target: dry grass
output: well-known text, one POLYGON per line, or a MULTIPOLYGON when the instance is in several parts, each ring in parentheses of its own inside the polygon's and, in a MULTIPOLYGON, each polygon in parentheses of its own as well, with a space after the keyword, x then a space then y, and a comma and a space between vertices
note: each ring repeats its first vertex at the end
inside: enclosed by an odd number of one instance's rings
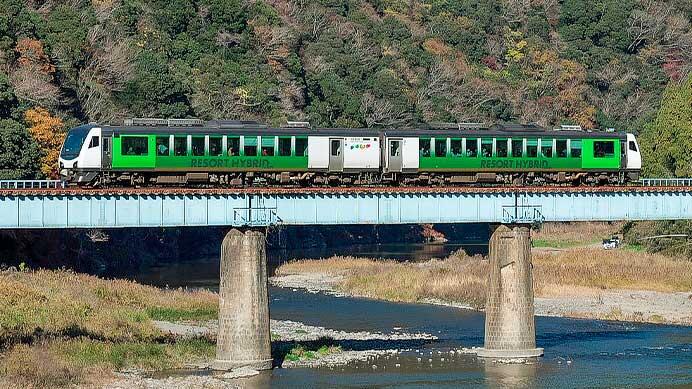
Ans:
POLYGON ((207 318, 216 317, 218 300, 215 294, 208 292, 192 292, 173 290, 164 291, 125 280, 106 280, 91 276, 64 271, 39 270, 31 272, 0 273, 0 345, 39 336, 85 335, 95 338, 116 341, 150 340, 160 335, 149 319, 171 319, 203 316, 207 318))
POLYGON ((485 300, 485 288, 487 269, 487 262, 478 257, 469 257, 462 254, 455 254, 444 260, 433 260, 421 263, 403 263, 394 261, 347 257, 335 257, 318 260, 304 260, 287 263, 278 268, 276 274, 281 275, 308 273, 318 273, 344 276, 344 280, 337 286, 341 290, 354 295, 404 302, 416 302, 428 299, 435 299, 458 302, 476 307, 482 307, 485 300))
POLYGON ((285 263, 276 269, 276 275, 303 274, 313 273, 335 275, 342 275, 364 269, 372 268, 374 265, 385 266, 396 263, 393 261, 377 261, 365 258, 361 258, 348 256, 335 256, 330 258, 315 260, 298 260, 285 263))
MULTIPOLYGON (((302 260, 283 265, 277 271, 278 275, 309 273, 320 273, 345 276, 337 288, 351 294, 394 301, 417 302, 432 298, 450 302, 465 304, 480 308, 484 305, 488 270, 488 262, 478 257, 468 257, 458 253, 444 260, 435 260, 419 263, 383 261, 349 257, 335 257, 322 260, 302 260)), ((692 262, 654 254, 621 250, 608 251, 596 248, 575 248, 555 254, 539 254, 533 256, 535 291, 539 297, 593 295, 600 290, 613 289, 649 290, 666 292, 683 291, 692 291, 692 262)))
POLYGON ((622 250, 606 250, 595 248, 575 248, 557 254, 538 254, 533 256, 534 274, 537 295, 548 295, 558 293, 561 287, 581 287, 601 289, 619 289, 648 290, 665 292, 692 291, 692 262, 682 259, 677 259, 657 254, 652 254, 622 250))
POLYGON ((621 230, 624 223, 594 222, 579 222, 577 223, 546 223, 541 226, 540 230, 534 230, 531 234, 536 247, 542 246, 555 247, 570 247, 591 244, 602 240, 621 230))
POLYGON ((94 378, 104 376, 101 372, 126 367, 135 367, 156 369, 176 366, 187 359, 209 356, 213 349, 213 342, 204 338, 181 341, 165 336, 153 325, 152 320, 208 319, 217 317, 218 303, 217 296, 209 292, 190 292, 179 290, 162 290, 123 280, 106 280, 70 272, 41 270, 33 272, 0 272, 0 387, 58 387, 91 382, 94 378))

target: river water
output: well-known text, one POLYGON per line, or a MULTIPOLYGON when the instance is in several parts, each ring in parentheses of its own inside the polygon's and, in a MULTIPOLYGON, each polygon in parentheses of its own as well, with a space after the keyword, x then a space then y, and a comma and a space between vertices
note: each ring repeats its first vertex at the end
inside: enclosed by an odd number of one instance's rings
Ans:
MULTIPOLYGON (((576 388, 649 387, 692 388, 692 328, 672 326, 541 317, 536 318, 537 344, 545 349, 545 355, 532 364, 505 365, 467 355, 450 354, 452 348, 483 346, 484 313, 455 308, 430 305, 393 303, 357 298, 339 297, 281 288, 270 288, 270 314, 273 319, 300 321, 306 324, 350 331, 393 332, 398 331, 431 333, 440 339, 422 344, 418 341, 398 344, 398 348, 412 350, 397 355, 335 368, 275 369, 242 382, 246 387, 307 388, 418 388, 422 387, 449 388, 467 387, 540 388, 572 387, 576 388)), ((202 287, 218 289, 218 259, 181 263, 164 268, 153 268, 142 271, 136 278, 142 282, 154 285, 202 287)), ((342 251, 350 254, 416 260, 442 256, 459 248, 455 245, 409 245, 398 247, 350 248, 342 251)), ((281 261, 273 258, 286 258, 286 253, 270 253, 270 262, 275 265, 281 261)))

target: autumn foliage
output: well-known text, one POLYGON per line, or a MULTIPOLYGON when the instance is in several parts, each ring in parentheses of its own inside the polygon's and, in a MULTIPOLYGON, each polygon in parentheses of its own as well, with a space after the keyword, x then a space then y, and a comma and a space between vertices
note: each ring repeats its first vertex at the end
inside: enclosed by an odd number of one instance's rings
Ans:
POLYGON ((27 123, 29 132, 39 145, 42 151, 41 162, 41 171, 46 177, 57 178, 58 174, 58 159, 61 147, 65 137, 64 125, 62 119, 53 116, 46 110, 40 107, 27 110, 25 114, 25 119, 27 123))
POLYGON ((45 53, 43 45, 39 40, 27 38, 22 38, 18 40, 15 50, 19 56, 18 63, 21 66, 33 66, 37 67, 39 71, 45 74, 51 74, 55 73, 55 66, 50 63, 50 59, 45 53))

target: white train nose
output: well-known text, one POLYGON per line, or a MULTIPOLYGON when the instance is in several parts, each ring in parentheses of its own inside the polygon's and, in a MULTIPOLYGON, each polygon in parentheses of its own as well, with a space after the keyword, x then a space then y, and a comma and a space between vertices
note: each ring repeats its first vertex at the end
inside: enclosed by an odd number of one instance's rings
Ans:
POLYGON ((63 169, 73 169, 75 164, 77 161, 77 159, 69 160, 60 159, 59 161, 63 169))

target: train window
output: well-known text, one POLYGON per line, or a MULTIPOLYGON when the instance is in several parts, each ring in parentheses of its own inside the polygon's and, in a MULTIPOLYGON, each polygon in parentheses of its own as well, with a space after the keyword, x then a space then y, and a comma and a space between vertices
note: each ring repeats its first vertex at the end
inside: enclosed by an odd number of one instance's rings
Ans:
POLYGON ((491 139, 482 139, 481 142, 481 156, 487 158, 492 157, 493 140, 491 139))
POLYGON ((122 154, 129 156, 144 156, 148 155, 148 137, 121 136, 122 148, 122 154))
POLYGON ((614 141, 594 141, 594 156, 597 158, 612 158, 614 155, 614 141))
POLYGON ((186 156, 187 154, 187 137, 175 137, 174 140, 174 155, 177 156, 186 156))
POLYGON ((466 141, 466 146, 465 155, 468 157, 477 157, 478 155, 478 146, 477 139, 473 138, 467 138, 466 141))
POLYGON ((496 156, 499 157, 507 157, 508 155, 508 144, 507 139, 496 139, 496 156))
POLYGON ((205 138, 203 137, 192 137, 191 146, 192 156, 204 156, 205 154, 205 138))
POLYGON ((543 157, 551 158, 553 155, 553 140, 551 139, 542 139, 541 142, 541 153, 543 157))
POLYGON ((239 137, 230 137, 230 136, 227 138, 228 156, 239 156, 240 154, 240 141, 239 137))
POLYGON ((257 137, 251 136, 245 136, 244 139, 244 155, 247 156, 257 156, 257 137))
POLYGON ((223 155, 222 138, 220 137, 209 137, 209 155, 213 157, 218 157, 223 155))
POLYGON ((566 158, 567 156, 567 140, 556 140, 556 154, 558 158, 566 158))
POLYGON ((633 141, 629 141, 629 150, 632 151, 637 152, 638 150, 635 142, 633 141))
POLYGON ((572 139, 571 141, 570 139, 570 149, 571 157, 574 158, 581 158, 582 153, 581 140, 572 139))
POLYGON ((170 154, 169 141, 169 136, 157 136, 156 139, 156 148, 157 156, 169 156, 170 154))
POLYGON ((463 155, 462 150, 462 140, 460 139, 452 139, 450 142, 451 155, 454 157, 459 157, 463 155))
POLYGON ((331 148, 330 155, 333 156, 339 156, 341 155, 342 141, 343 140, 333 139, 330 142, 331 148))
POLYGON ((523 153, 523 139, 512 139, 511 143, 512 147, 512 157, 518 158, 522 157, 523 153))
POLYGON ((532 158, 534 158, 538 156, 538 143, 537 139, 527 139, 527 157, 532 158))
POLYGON ((264 135, 261 139, 262 145, 261 143, 261 148, 262 156, 274 156, 275 154, 275 137, 264 137, 264 135))
POLYGON ((402 141, 396 140, 392 140, 394 141, 390 141, 390 156, 393 157, 399 157, 401 152, 401 149, 400 151, 402 141))
POLYGON ((431 140, 429 139, 422 139, 422 137, 419 141, 419 153, 420 157, 430 157, 431 155, 431 140))
POLYGON ((438 157, 446 157, 447 151, 447 145, 446 138, 435 138, 435 156, 438 157))
POLYGON ((291 154, 291 138, 289 137, 280 137, 279 140, 279 156, 290 156, 291 154))
POLYGON ((99 147, 99 137, 97 136, 92 136, 89 146, 89 148, 99 147))
POLYGON ((307 156, 308 142, 308 141, 307 137, 296 137, 295 142, 295 155, 303 157, 303 156, 307 156))

